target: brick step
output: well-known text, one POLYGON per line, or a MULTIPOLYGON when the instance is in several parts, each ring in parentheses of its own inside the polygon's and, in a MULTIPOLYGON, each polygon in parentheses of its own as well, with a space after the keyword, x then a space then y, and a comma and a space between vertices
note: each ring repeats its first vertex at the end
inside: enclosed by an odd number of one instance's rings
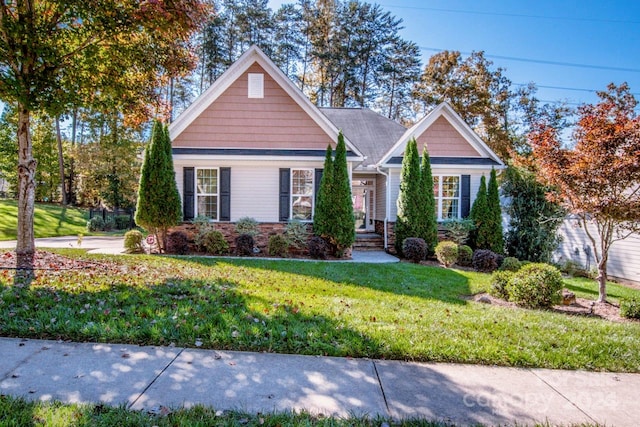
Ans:
POLYGON ((373 251, 384 250, 384 241, 383 237, 377 234, 371 233, 364 233, 360 234, 357 234, 355 242, 353 246, 353 250, 366 251, 373 251))

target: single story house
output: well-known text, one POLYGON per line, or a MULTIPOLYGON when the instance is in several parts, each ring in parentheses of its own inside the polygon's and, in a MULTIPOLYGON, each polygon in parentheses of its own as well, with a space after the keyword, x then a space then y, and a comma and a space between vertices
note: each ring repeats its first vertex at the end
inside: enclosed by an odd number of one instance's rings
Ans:
POLYGON ((432 165, 438 220, 467 217, 483 175, 488 176, 492 168, 504 169, 503 162, 447 103, 441 104, 409 129, 366 108, 317 108, 258 47, 252 46, 169 126, 176 180, 181 194, 185 221, 204 214, 224 229, 243 217, 251 217, 271 229, 280 229, 290 220, 312 221, 326 147, 330 145, 335 148, 339 131, 344 133, 358 230, 378 234, 384 238, 385 249, 393 246, 393 228, 396 218, 402 158, 407 141, 415 137, 421 150, 427 143, 432 165))

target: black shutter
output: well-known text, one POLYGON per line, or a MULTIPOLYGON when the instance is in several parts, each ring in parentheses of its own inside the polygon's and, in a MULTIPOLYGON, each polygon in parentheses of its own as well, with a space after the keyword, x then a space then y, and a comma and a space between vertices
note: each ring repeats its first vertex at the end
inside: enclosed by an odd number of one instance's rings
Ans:
POLYGON ((194 209, 194 199, 195 195, 194 188, 195 182, 194 171, 194 167, 183 167, 183 216, 185 221, 192 220, 195 214, 194 209))
POLYGON ((314 184, 314 205, 315 205, 320 188, 320 185, 323 173, 323 169, 315 169, 314 184))
POLYGON ((470 210, 470 175, 462 175, 461 180, 461 217, 464 218, 468 217, 470 210))
POLYGON ((279 171, 280 182, 279 189, 279 219, 281 222, 285 222, 289 220, 290 212, 290 169, 286 168, 281 168, 279 171))
POLYGON ((231 172, 229 167, 221 167, 220 170, 220 221, 230 221, 230 188, 231 172))

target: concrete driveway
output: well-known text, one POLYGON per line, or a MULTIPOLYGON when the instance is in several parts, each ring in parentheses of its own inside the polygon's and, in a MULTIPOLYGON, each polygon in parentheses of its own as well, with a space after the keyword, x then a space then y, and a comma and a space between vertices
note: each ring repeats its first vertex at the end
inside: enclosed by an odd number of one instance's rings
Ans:
MULTIPOLYGON (((84 236, 80 242, 77 236, 65 236, 61 237, 41 238, 35 238, 36 248, 77 248, 88 249, 88 253, 111 254, 120 254, 124 252, 124 236, 84 236)), ((15 249, 16 245, 16 240, 11 241, 0 241, 0 249, 15 249)))

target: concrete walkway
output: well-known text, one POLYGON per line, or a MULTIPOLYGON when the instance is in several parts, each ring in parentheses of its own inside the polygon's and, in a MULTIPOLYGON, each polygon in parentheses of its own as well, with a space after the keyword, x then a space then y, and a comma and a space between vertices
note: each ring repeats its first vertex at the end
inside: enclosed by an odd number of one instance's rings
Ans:
MULTIPOLYGON (((81 241, 75 236, 66 236, 62 237, 40 238, 35 239, 36 248, 80 248, 87 249, 88 253, 107 254, 119 254, 124 252, 124 237, 120 236, 84 236, 81 241)), ((11 241, 0 241, 0 249, 16 249, 16 240, 11 241)))
POLYGON ((451 364, 431 364, 359 359, 289 355, 111 344, 80 343, 0 338, 0 393, 41 401, 88 402, 115 405, 123 404, 132 409, 155 412, 161 408, 190 407, 199 403, 223 410, 237 409, 252 412, 263 412, 306 409, 312 413, 345 417, 364 414, 400 418, 417 417, 454 423, 458 425, 508 425, 516 423, 523 425, 547 421, 551 424, 598 423, 610 426, 637 426, 640 415, 637 393, 640 388, 640 375, 535 369, 523 369, 451 364))
MULTIPOLYGON (((42 238, 35 239, 36 248, 80 248, 87 249, 88 253, 97 254, 121 254, 125 252, 124 243, 124 237, 120 236, 85 236, 80 243, 77 236, 66 236, 62 237, 42 238)), ((353 251, 351 260, 341 262, 385 263, 393 263, 399 261, 397 257, 390 255, 383 251, 353 251)), ((15 249, 16 245, 16 241, 0 241, 0 249, 15 249)), ((272 258, 280 261, 283 258, 272 258)))

